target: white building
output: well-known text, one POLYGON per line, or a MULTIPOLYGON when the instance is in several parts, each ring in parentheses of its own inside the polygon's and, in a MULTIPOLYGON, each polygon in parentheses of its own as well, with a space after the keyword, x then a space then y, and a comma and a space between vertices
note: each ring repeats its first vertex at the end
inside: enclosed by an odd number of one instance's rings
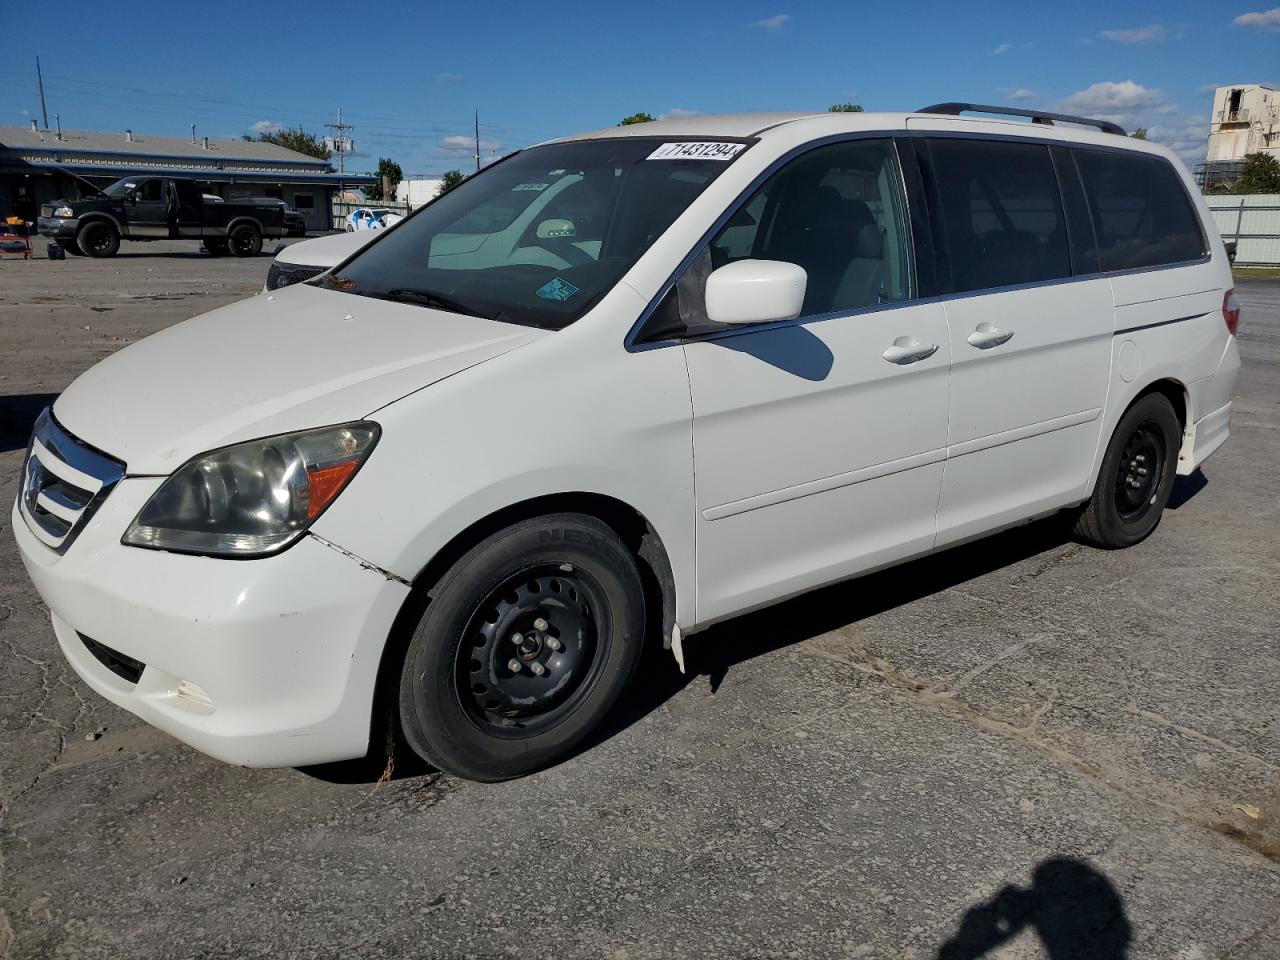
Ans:
POLYGON ((412 210, 429 202, 435 198, 442 183, 441 179, 406 179, 399 182, 396 187, 395 200, 401 203, 407 203, 412 210))
POLYGON ((1265 152, 1280 160, 1280 88, 1261 84, 1239 84, 1216 88, 1205 162, 1197 169, 1202 184, 1234 179, 1239 173, 1246 155, 1265 152))

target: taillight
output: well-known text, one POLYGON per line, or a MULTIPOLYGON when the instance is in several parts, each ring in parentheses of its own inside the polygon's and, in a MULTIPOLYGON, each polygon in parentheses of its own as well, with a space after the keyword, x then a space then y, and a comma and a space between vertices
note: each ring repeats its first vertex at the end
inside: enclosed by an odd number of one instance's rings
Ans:
POLYGON ((1239 302, 1233 289, 1225 292, 1222 309, 1223 318, 1229 332, 1234 337, 1237 333, 1241 311, 1239 302))

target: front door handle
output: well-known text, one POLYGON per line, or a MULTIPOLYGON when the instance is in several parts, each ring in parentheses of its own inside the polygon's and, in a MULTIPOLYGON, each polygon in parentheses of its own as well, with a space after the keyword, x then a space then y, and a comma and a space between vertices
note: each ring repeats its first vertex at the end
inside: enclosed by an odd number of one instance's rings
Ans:
POLYGON ((893 363, 903 365, 917 362, 926 359, 934 354, 938 349, 938 345, 919 341, 909 336, 904 336, 896 339, 882 354, 884 359, 893 363))
POLYGON ((982 322, 977 327, 966 339, 969 344, 980 349, 988 349, 1005 343, 1013 337, 1014 333, 1003 329, 988 322, 982 322))

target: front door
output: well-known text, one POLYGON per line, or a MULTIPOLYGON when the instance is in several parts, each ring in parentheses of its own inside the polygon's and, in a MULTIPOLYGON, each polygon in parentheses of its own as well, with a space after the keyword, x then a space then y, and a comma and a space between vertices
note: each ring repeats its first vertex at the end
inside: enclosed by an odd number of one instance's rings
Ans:
POLYGON ((804 267, 808 280, 803 315, 795 321, 719 331, 685 344, 693 400, 699 621, 706 622, 930 549, 936 536, 935 515, 946 445, 949 353, 945 315, 941 304, 917 302, 901 176, 895 144, 890 138, 852 140, 816 148, 785 165, 743 204, 710 246, 711 267, 746 258, 788 261, 804 267))
POLYGON ((136 185, 126 199, 126 213, 129 236, 143 238, 167 238, 170 234, 169 223, 170 199, 167 180, 163 178, 148 178, 134 181, 136 185))
POLYGON ((949 264, 951 296, 945 299, 952 363, 948 456, 938 514, 938 544, 954 542, 1060 507, 1083 496, 1099 438, 1110 373, 1113 308, 1110 284, 1098 275, 1091 228, 1073 165, 1064 150, 1057 165, 1050 147, 1042 143, 931 137, 922 157, 931 174, 935 234, 949 264))

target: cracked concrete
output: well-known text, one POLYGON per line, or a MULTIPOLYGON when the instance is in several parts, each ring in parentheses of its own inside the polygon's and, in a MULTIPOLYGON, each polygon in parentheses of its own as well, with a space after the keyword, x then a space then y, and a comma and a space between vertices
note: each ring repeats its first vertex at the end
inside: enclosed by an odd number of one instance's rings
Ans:
MULTIPOLYGON (((1274 628, 1280 613, 1280 445, 1280 284, 1242 284, 1244 366, 1232 439, 1195 481, 1183 481, 1159 531, 1139 548, 1107 554, 1076 546, 1047 522, 786 603, 687 639, 688 676, 657 656, 601 741, 563 766, 515 783, 484 787, 421 771, 402 756, 391 781, 378 783, 382 763, 301 772, 237 770, 200 756, 95 697, 68 670, 0 519, 0 957, 27 958, 316 957, 934 957, 960 943, 971 957, 1048 957, 1041 925, 1005 932, 982 953, 971 936, 1008 904, 1037 902, 1089 917, 1089 898, 1045 883, 1052 865, 1081 864, 1113 894, 1118 913, 1077 929, 1076 956, 1102 956, 1098 930, 1122 931, 1130 958, 1280 958, 1280 656, 1274 628)), ((113 261, 32 262, 0 286, 0 437, 0 502, 12 499, 24 420, 86 365, 126 341, 254 290, 268 262, 146 256, 113 261)))

